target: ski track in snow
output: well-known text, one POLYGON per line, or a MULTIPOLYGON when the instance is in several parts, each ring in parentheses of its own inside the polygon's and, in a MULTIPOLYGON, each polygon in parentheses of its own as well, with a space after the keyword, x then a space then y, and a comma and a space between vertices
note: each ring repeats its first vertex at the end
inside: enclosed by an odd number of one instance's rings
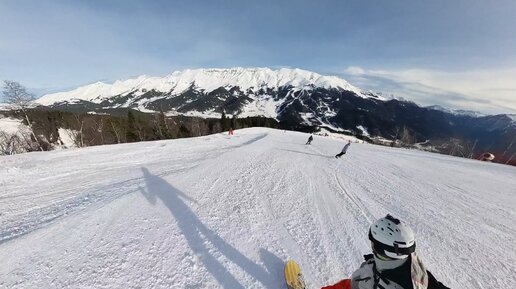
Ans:
POLYGON ((2 157, 0 164, 0 260, 0 288, 284 288, 283 265, 287 258, 297 259, 311 288, 318 288, 349 276, 362 262, 362 255, 371 252, 366 230, 373 221, 389 212, 404 219, 415 229, 419 252, 428 268, 441 281, 452 288, 512 288, 516 284, 515 217, 516 170, 512 167, 416 151, 354 143, 341 159, 333 158, 345 142, 316 135, 312 145, 304 145, 308 134, 257 128, 236 131, 234 136, 219 134, 196 138, 104 146, 2 157))

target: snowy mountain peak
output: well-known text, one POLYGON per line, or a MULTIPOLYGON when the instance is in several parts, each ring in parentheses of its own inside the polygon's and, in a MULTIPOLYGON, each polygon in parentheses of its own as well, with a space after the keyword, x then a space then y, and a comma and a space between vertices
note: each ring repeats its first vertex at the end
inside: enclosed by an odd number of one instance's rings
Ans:
POLYGON ((430 106, 427 106, 426 108, 434 110, 436 110, 451 114, 458 115, 474 117, 482 117, 486 115, 484 114, 476 111, 466 110, 462 110, 446 108, 439 105, 434 105, 430 106))
POLYGON ((80 100, 99 102, 110 97, 132 93, 138 95, 150 90, 154 90, 172 95, 177 95, 194 86, 196 88, 205 92, 210 92, 220 87, 237 87, 245 91, 249 89, 256 90, 264 87, 275 89, 285 86, 292 86, 301 89, 310 86, 326 88, 333 88, 352 91, 361 96, 366 96, 361 93, 360 89, 351 85, 347 81, 336 76, 325 76, 312 72, 300 69, 291 69, 283 68, 275 71, 269 68, 247 68, 237 67, 235 68, 219 69, 215 68, 205 69, 188 69, 181 71, 176 71, 166 77, 151 77, 143 75, 136 78, 116 81, 112 84, 100 82, 78 88, 71 91, 49 94, 38 99, 37 103, 44 105, 51 105, 58 102, 80 100))
POLYGON ((283 68, 278 70, 274 70, 267 68, 244 68, 239 67, 227 69, 198 69, 179 71, 173 73, 168 79, 172 82, 190 84, 195 83, 196 86, 206 91, 210 91, 222 86, 228 86, 232 87, 237 86, 244 90, 266 86, 270 88, 276 88, 284 86, 302 87, 312 85, 316 87, 333 88, 338 88, 353 91, 359 94, 360 90, 353 86, 343 79, 333 76, 325 76, 309 71, 298 69, 289 69, 283 68))

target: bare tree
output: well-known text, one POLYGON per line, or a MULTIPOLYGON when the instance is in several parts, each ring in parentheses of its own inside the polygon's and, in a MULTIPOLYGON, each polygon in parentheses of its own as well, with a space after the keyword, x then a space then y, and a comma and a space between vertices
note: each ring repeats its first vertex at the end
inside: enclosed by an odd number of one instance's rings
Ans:
POLYGON ((511 142, 506 148, 503 153, 502 156, 505 156, 508 151, 510 151, 511 148, 515 142, 516 138, 516 136, 514 137, 513 138, 511 142))
POLYGON ((472 159, 475 152, 475 149, 478 142, 478 138, 477 138, 474 143, 472 149, 471 147, 470 155, 467 157, 470 158, 472 159))
POLYGON ((5 80, 3 93, 5 101, 8 103, 14 106, 13 107, 21 110, 26 120, 27 124, 30 129, 32 135, 35 140, 38 144, 39 150, 44 151, 35 133, 31 122, 27 114, 27 110, 31 102, 35 98, 31 94, 27 92, 25 88, 17 82, 8 80, 5 80))
POLYGON ((0 131, 0 155, 10 155, 14 154, 17 146, 18 140, 19 138, 14 134, 9 134, 3 131, 0 131))
POLYGON ((0 155, 11 155, 31 151, 39 149, 35 147, 35 143, 32 139, 30 131, 27 129, 21 129, 15 133, 8 133, 4 131, 0 131, 0 155))
POLYGON ((197 118, 195 118, 196 128, 197 132, 197 136, 201 136, 201 131, 199 123, 199 119, 197 118))
POLYGON ((401 134, 400 139, 403 145, 408 146, 414 143, 415 143, 415 137, 413 137, 409 129, 405 126, 402 126, 404 127, 400 130, 401 132, 401 134))
POLYGON ((96 131, 99 133, 101 141, 101 145, 104 145, 104 138, 103 134, 104 126, 104 118, 102 117, 101 116, 98 122, 97 122, 94 120, 96 127, 96 131))
POLYGON ((79 147, 84 147, 84 138, 83 134, 84 120, 80 115, 74 115, 77 125, 79 129, 75 135, 74 140, 75 144, 79 147))
POLYGON ((509 164, 515 156, 516 155, 516 151, 515 153, 513 153, 505 163, 505 164, 509 164))
POLYGON ((117 143, 121 143, 121 132, 122 134, 121 128, 112 121, 110 121, 110 123, 112 127, 113 133, 115 134, 117 141, 117 143))

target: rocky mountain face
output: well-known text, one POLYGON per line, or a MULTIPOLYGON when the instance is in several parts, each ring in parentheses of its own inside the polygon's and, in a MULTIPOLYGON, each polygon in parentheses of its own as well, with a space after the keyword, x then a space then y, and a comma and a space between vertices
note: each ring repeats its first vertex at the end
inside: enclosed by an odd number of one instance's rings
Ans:
POLYGON ((41 105, 69 111, 100 111, 117 108, 130 108, 146 112, 164 112, 170 115, 181 115, 207 117, 219 117, 223 111, 228 115, 235 115, 240 118, 250 116, 264 116, 278 120, 284 127, 309 130, 315 127, 324 127, 334 131, 353 133, 370 139, 385 140, 397 140, 406 144, 420 143, 422 147, 431 148, 440 152, 466 156, 477 155, 488 150, 501 158, 509 160, 516 151, 516 118, 512 115, 496 115, 486 116, 468 112, 459 112, 437 107, 422 107, 411 102, 385 98, 375 93, 365 92, 336 76, 325 76, 299 69, 233 68, 229 69, 200 69, 175 72, 163 78, 143 76, 110 84, 98 83, 78 88, 72 91, 45 95, 36 101, 41 105))

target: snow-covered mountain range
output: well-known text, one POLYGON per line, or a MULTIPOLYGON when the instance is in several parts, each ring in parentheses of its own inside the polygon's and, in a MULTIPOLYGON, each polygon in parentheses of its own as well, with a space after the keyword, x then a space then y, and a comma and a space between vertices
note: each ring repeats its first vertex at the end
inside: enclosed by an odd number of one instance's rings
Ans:
POLYGON ((309 71, 298 69, 285 69, 274 70, 267 68, 231 68, 229 69, 198 69, 178 71, 164 77, 156 77, 142 76, 132 79, 116 81, 112 84, 99 82, 81 87, 71 91, 48 94, 38 99, 37 103, 44 105, 68 105, 90 103, 100 105, 104 108, 128 107, 146 111, 166 110, 171 113, 195 114, 201 116, 212 116, 220 114, 225 101, 232 97, 246 96, 246 100, 236 109, 228 112, 249 116, 256 116, 260 115, 277 118, 277 109, 281 102, 273 96, 283 89, 298 91, 312 90, 316 88, 331 89, 342 91, 349 91, 361 97, 373 97, 373 95, 362 93, 360 89, 351 85, 344 79, 334 76, 325 76, 309 71), (206 107, 206 103, 212 103, 206 107), (187 110, 183 109, 187 105, 187 110))
POLYGON ((391 140, 405 138, 415 142, 452 147, 459 141, 464 146, 474 146, 479 152, 486 149, 503 152, 506 157, 511 155, 513 139, 516 134, 516 123, 511 115, 487 116, 470 112, 456 111, 436 106, 422 107, 412 102, 384 97, 380 94, 363 91, 337 76, 326 76, 300 69, 238 68, 226 69, 198 69, 178 71, 164 77, 141 76, 133 79, 117 81, 111 84, 99 82, 70 91, 45 95, 36 101, 38 104, 56 109, 78 112, 103 112, 114 109, 135 109, 145 112, 157 112, 162 111, 169 115, 181 115, 219 118, 223 112, 240 118, 252 116, 262 116, 275 119, 285 128, 301 130, 311 130, 315 127, 324 127, 334 131, 347 132, 368 137, 379 137, 391 140))
POLYGON ((264 87, 275 88, 286 86, 301 88, 312 86, 328 88, 339 88, 356 92, 357 94, 361 93, 359 89, 351 85, 343 79, 333 76, 325 76, 309 71, 298 69, 285 69, 274 70, 267 68, 231 68, 229 69, 189 69, 182 71, 177 71, 165 77, 150 77, 145 75, 132 79, 120 80, 110 84, 99 82, 81 87, 71 91, 49 94, 44 96, 37 101, 42 104, 47 105, 62 101, 77 100, 85 100, 95 102, 100 102, 107 98, 119 95, 127 95, 132 93, 136 96, 142 96, 146 91, 154 90, 172 95, 178 95, 193 87, 204 92, 208 93, 220 87, 238 87, 243 90, 251 90, 255 92, 264 87))

